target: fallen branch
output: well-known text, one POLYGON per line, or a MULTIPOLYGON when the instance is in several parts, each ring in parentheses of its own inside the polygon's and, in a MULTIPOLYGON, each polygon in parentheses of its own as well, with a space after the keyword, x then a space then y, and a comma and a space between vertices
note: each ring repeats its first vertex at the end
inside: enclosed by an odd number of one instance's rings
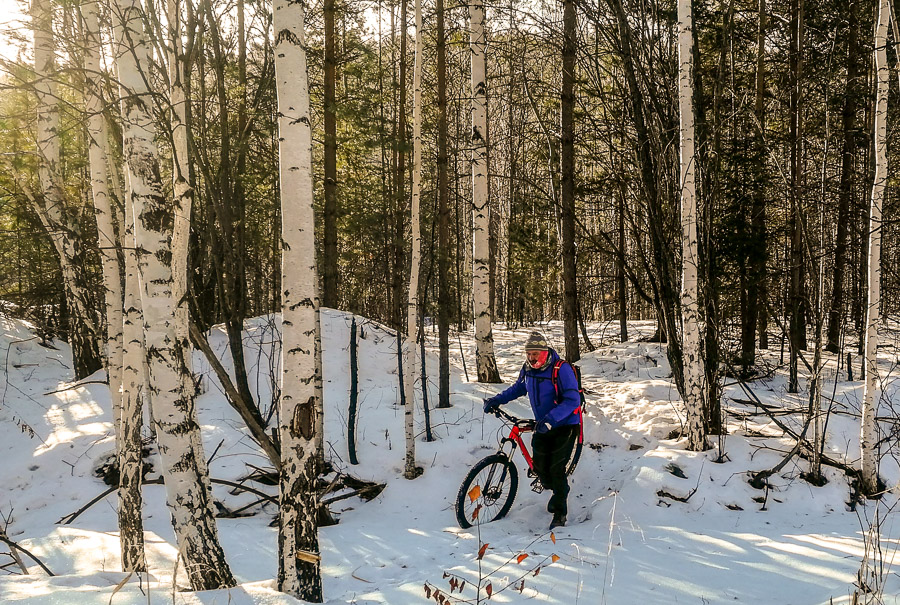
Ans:
POLYGON ((357 489, 352 492, 333 497, 322 501, 321 505, 326 506, 338 501, 348 499, 352 497, 357 496, 364 500, 369 501, 375 498, 385 488, 385 484, 373 484, 373 485, 358 489, 357 489))
MULTIPOLYGON (((22 552, 30 558, 36 563, 51 577, 55 575, 45 564, 29 551, 17 543, 8 538, 4 530, 0 529, 0 540, 8 546, 13 553, 17 550, 22 552)), ((27 570, 20 560, 19 565, 27 575, 27 570)), ((18 558, 17 555, 13 554, 14 558, 18 558)))
POLYGON ((59 393, 75 389, 83 386, 89 384, 99 384, 108 385, 108 382, 104 380, 86 380, 73 383, 59 389, 47 392, 43 394, 45 396, 59 393))
MULTIPOLYGON (((792 429, 779 420, 773 412, 777 408, 763 404, 749 386, 744 382, 740 382, 741 389, 751 398, 752 402, 765 412, 768 417, 783 431, 795 439, 799 444, 801 448, 805 446, 808 449, 812 449, 802 436, 798 434, 792 429)), ((856 477, 860 474, 858 470, 848 465, 828 457, 823 454, 820 463, 836 468, 845 472, 849 476, 856 477)), ((801 451, 799 455, 802 458, 807 459, 806 455, 801 451)), ((805 436, 805 433, 808 423, 804 426, 803 433, 805 436)))
POLYGON ((6 542, 10 549, 10 555, 14 561, 3 568, 13 564, 17 564, 25 576, 29 574, 26 567, 19 556, 17 547, 9 543, 5 528, 0 527, 0 537, 8 541, 6 542))
POLYGON ((781 470, 793 456, 798 454, 805 442, 805 435, 808 429, 812 416, 809 416, 794 446, 782 460, 775 466, 768 470, 762 471, 755 473, 751 473, 750 485, 758 489, 763 489, 766 485, 768 478, 781 470))
POLYGON ((657 490, 657 496, 662 498, 666 498, 670 499, 684 503, 688 502, 691 497, 696 493, 697 489, 696 487, 689 491, 687 495, 683 497, 677 496, 667 491, 663 490, 657 490))
MULTIPOLYGON (((75 519, 94 505, 118 489, 117 487, 111 487, 74 512, 61 518, 56 524, 71 524, 75 519)), ((210 478, 213 484, 223 485, 244 491, 258 496, 262 499, 277 504, 278 501, 276 496, 272 496, 258 490, 230 481, 214 478, 210 478)), ((163 485, 165 481, 161 478, 142 481, 142 485, 163 485)))
MULTIPOLYGON (((338 475, 319 495, 319 497, 332 491, 336 488, 348 488, 354 491, 336 496, 325 500, 320 500, 320 509, 335 502, 358 496, 365 501, 369 501, 377 497, 386 486, 385 484, 366 481, 347 475, 338 475)), ((269 502, 278 506, 278 496, 273 496, 243 484, 227 480, 211 478, 211 483, 228 487, 258 496, 259 500, 234 511, 225 510, 225 514, 236 514, 263 502, 269 502)), ((56 524, 70 524, 82 514, 94 505, 115 491, 117 487, 110 487, 74 512, 59 519, 56 524)), ((162 477, 143 481, 142 485, 161 485, 165 483, 162 477)))

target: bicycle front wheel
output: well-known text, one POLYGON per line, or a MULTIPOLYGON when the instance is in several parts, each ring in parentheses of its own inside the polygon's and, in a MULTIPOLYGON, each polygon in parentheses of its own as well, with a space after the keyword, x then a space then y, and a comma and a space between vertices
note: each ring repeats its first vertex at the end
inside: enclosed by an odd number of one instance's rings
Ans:
POLYGON ((505 454, 494 454, 478 462, 469 472, 461 484, 457 496, 455 509, 457 520, 461 528, 466 529, 473 525, 487 523, 504 517, 509 511, 515 498, 518 485, 518 470, 505 454))

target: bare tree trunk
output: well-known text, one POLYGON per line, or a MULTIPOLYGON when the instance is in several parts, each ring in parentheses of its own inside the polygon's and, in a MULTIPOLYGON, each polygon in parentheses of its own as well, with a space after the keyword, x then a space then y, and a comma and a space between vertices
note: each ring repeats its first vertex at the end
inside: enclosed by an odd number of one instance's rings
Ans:
POLYGON ((806 349, 806 326, 803 301, 804 295, 804 265, 803 242, 804 226, 801 190, 802 180, 802 99, 801 84, 804 23, 804 0, 793 0, 791 11, 791 44, 790 63, 791 69, 790 120, 791 163, 790 184, 791 213, 790 284, 789 300, 790 308, 789 340, 790 344, 789 379, 788 392, 798 393, 798 356, 800 351, 806 349))
POLYGON ((484 18, 484 0, 473 0, 469 5, 471 62, 472 116, 473 246, 473 303, 475 322, 477 369, 478 381, 484 383, 500 383, 500 378, 495 359, 493 347, 490 281, 490 204, 488 192, 488 171, 486 70, 484 18))
POLYGON ((752 353, 750 349, 757 332, 759 336, 759 348, 768 349, 767 318, 767 283, 766 266, 768 257, 767 250, 766 219, 766 190, 768 181, 766 172, 765 101, 766 86, 765 73, 765 42, 767 26, 766 0, 759 0, 758 15, 756 92, 755 99, 755 114, 758 121, 755 144, 757 179, 752 205, 751 231, 756 250, 751 262, 748 289, 748 311, 743 340, 743 354, 745 362, 755 362, 755 349, 752 353))
POLYGON ((850 220, 850 209, 855 179, 855 162, 857 151, 857 137, 856 114, 860 96, 859 73, 860 46, 858 42, 859 34, 859 0, 851 0, 848 11, 849 22, 846 91, 843 102, 842 115, 843 145, 840 183, 839 187, 837 228, 834 257, 834 266, 826 349, 837 354, 841 349, 841 331, 846 315, 844 292, 845 287, 844 278, 848 261, 848 244, 850 220))
POLYGON ((91 308, 89 295, 79 265, 85 261, 81 257, 77 223, 67 215, 65 195, 60 179, 59 101, 55 60, 52 10, 50 0, 34 0, 31 7, 33 23, 35 74, 34 90, 37 98, 37 143, 39 160, 38 171, 42 194, 39 198, 26 190, 32 206, 48 233, 58 257, 69 315, 69 340, 72 350, 76 378, 83 378, 102 367, 98 344, 98 323, 91 308))
POLYGON ((446 42, 444 0, 436 0, 437 43, 438 161, 437 165, 438 179, 438 317, 439 343, 439 399, 438 408, 450 408, 449 339, 450 307, 452 302, 450 296, 449 251, 449 197, 447 145, 448 129, 446 79, 447 75, 446 60, 446 42))
MULTIPOLYGON (((172 238, 172 261, 173 297, 175 305, 175 332, 178 349, 182 352, 185 371, 181 373, 182 390, 195 396, 196 386, 194 382, 190 335, 189 298, 189 256, 193 191, 191 183, 191 162, 188 146, 188 98, 187 89, 189 82, 187 63, 182 41, 185 34, 192 40, 195 32, 184 32, 181 0, 167 0, 168 38, 166 42, 171 111, 174 211, 172 238)), ((199 430, 191 436, 196 440, 195 447, 202 449, 199 430)), ((202 465, 202 473, 207 474, 205 457, 199 461, 202 465)))
POLYGON ((304 26, 305 3, 291 0, 273 0, 273 24, 275 35, 276 88, 278 100, 279 166, 282 218, 282 302, 283 328, 280 423, 282 466, 280 477, 279 548, 278 589, 301 600, 321 603, 323 598, 316 516, 318 503, 315 485, 318 470, 316 429, 321 391, 321 348, 313 200, 311 129, 309 117, 309 95, 304 26))
POLYGON ((564 290, 563 305, 564 328, 566 359, 571 362, 577 362, 580 358, 578 330, 578 306, 575 237, 575 129, 574 118, 575 100, 576 28, 576 9, 574 0, 564 0, 563 7, 562 83, 561 94, 560 193, 562 236, 563 286, 564 290))
MULTIPOLYGON (((413 150, 411 204, 411 260, 408 292, 407 315, 406 354, 404 362, 404 386, 407 396, 407 404, 405 412, 405 430, 406 454, 404 476, 408 479, 412 479, 422 473, 415 463, 415 381, 417 373, 417 363, 424 364, 424 357, 417 360, 416 341, 418 336, 419 300, 418 296, 421 264, 421 237, 420 214, 422 146, 421 136, 422 118, 422 79, 424 43, 424 32, 422 28, 422 0, 415 0, 416 41, 413 80, 413 150)), ((422 389, 427 388, 423 382, 422 389)))
POLYGON ((668 243, 670 237, 667 227, 667 218, 658 181, 657 162, 654 156, 650 132, 645 119, 645 101, 638 79, 630 25, 621 0, 607 0, 616 17, 623 68, 627 84, 636 138, 636 153, 640 169, 641 183, 647 203, 647 218, 652 258, 652 264, 646 264, 648 270, 656 270, 650 281, 654 306, 660 327, 658 333, 667 341, 667 355, 673 374, 673 379, 680 394, 685 398, 685 388, 679 319, 677 311, 678 299, 676 271, 668 243))
POLYGON ((120 474, 119 499, 119 529, 123 571, 146 571, 143 540, 141 478, 142 462, 140 433, 142 422, 140 403, 134 405, 129 391, 127 406, 122 405, 126 390, 123 384, 124 364, 123 331, 124 302, 114 223, 108 188, 108 174, 105 139, 107 135, 102 112, 104 102, 101 87, 101 41, 99 23, 99 6, 97 2, 88 2, 81 7, 86 39, 85 65, 86 111, 88 115, 89 151, 92 190, 97 220, 98 235, 104 283, 107 324, 107 362, 110 392, 114 411, 117 453, 120 474))
POLYGON ((619 321, 620 327, 620 342, 626 342, 628 338, 628 329, 627 324, 628 310, 626 274, 626 251, 625 208, 625 193, 623 184, 622 188, 617 194, 617 219, 618 245, 616 253, 616 277, 619 321))
POLYGON ((324 21, 324 141, 323 149, 324 161, 324 206, 323 217, 324 221, 323 274, 323 306, 333 308, 337 306, 338 257, 337 250, 337 176, 336 102, 335 88, 336 74, 335 37, 335 0, 325 0, 323 9, 324 21))
POLYGON ((880 317, 881 245, 882 209, 888 175, 887 132, 889 76, 886 47, 890 8, 889 0, 880 0, 874 42, 877 85, 874 118, 875 173, 869 211, 868 264, 868 298, 866 318, 865 353, 865 389, 862 404, 860 443, 861 457, 860 491, 869 496, 875 495, 878 489, 878 441, 877 410, 880 397, 880 378, 877 362, 878 334, 877 327, 880 317))
MULTIPOLYGON (((819 257, 817 274, 813 290, 813 303, 815 326, 814 353, 813 359, 812 372, 810 379, 808 412, 811 417, 811 426, 813 431, 812 448, 809 458, 810 467, 808 480, 815 484, 821 484, 823 478, 821 471, 822 454, 825 440, 824 428, 824 419, 822 413, 822 371, 823 367, 822 358, 822 352, 823 346, 822 337, 824 318, 823 298, 824 294, 824 255, 820 252, 819 257)), ((820 232, 822 246, 824 250, 824 228, 820 232)), ((825 209, 820 207, 820 221, 825 209)))
POLYGON ((114 409, 118 415, 121 409, 123 293, 117 252, 118 246, 108 187, 107 159, 104 142, 106 135, 102 110, 104 103, 102 91, 98 84, 101 76, 100 59, 101 51, 97 2, 89 2, 81 7, 83 19, 85 23, 86 51, 84 56, 85 78, 85 109, 88 117, 89 155, 92 194, 97 222, 98 242, 104 283, 107 326, 107 361, 109 384, 114 409))
POLYGON ((159 153, 155 143, 154 123, 148 105, 150 94, 139 61, 147 58, 147 42, 144 35, 141 6, 133 0, 118 0, 113 6, 113 20, 117 63, 122 94, 122 112, 125 122, 123 148, 130 185, 130 201, 134 212, 135 246, 141 283, 143 326, 159 450, 163 465, 168 502, 179 550, 194 591, 234 586, 234 580, 218 540, 210 485, 200 441, 192 390, 184 391, 182 374, 187 371, 184 361, 185 352, 179 345, 175 328, 176 303, 173 298, 173 281, 168 226, 173 219, 171 202, 165 198, 160 177, 159 153))
POLYGON ((693 69, 693 33, 691 0, 678 0, 679 107, 680 113, 680 169, 682 248, 682 281, 681 300, 684 366, 684 397, 686 412, 685 432, 687 437, 687 449, 698 452, 707 448, 703 411, 706 399, 704 385, 704 369, 701 345, 698 276, 699 258, 697 232, 697 213, 695 172, 697 157, 694 146, 693 69))
POLYGON ((121 436, 117 435, 117 448, 120 473, 119 494, 119 522, 123 569, 127 571, 146 569, 141 512, 142 506, 142 452, 141 431, 145 404, 147 409, 151 427, 153 425, 142 321, 141 288, 134 234, 134 219, 133 206, 130 202, 132 186, 126 172, 128 197, 125 201, 125 227, 123 231, 123 246, 125 258, 125 278, 123 336, 123 383, 121 425, 121 436))

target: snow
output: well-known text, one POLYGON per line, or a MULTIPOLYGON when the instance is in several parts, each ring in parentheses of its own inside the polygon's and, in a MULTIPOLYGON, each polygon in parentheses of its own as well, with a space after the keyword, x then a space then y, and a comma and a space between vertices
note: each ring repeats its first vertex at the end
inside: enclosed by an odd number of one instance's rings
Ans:
MULTIPOLYGON (((503 424, 481 412, 481 400, 504 387, 466 382, 459 351, 464 351, 470 375, 474 374, 474 340, 464 332, 451 351, 453 407, 431 412, 436 441, 417 441, 417 460, 426 473, 412 482, 402 478, 404 458, 403 414, 397 403, 396 338, 380 326, 360 317, 359 465, 351 467, 347 451, 349 314, 323 310, 326 448, 335 466, 359 478, 387 483, 386 489, 371 503, 351 497, 332 506, 341 523, 320 530, 326 603, 357 605, 427 603, 424 585, 450 593, 450 580, 466 580, 462 598, 476 600, 474 585, 491 583, 495 602, 592 603, 731 603, 804 604, 849 603, 864 550, 864 535, 878 507, 881 520, 885 603, 900 604, 900 580, 892 567, 900 540, 893 493, 851 509, 849 481, 841 471, 825 466, 826 486, 816 488, 799 477, 807 463, 795 459, 771 479, 768 492, 750 487, 747 472, 772 468, 794 444, 765 415, 730 416, 723 463, 717 450, 689 453, 673 435, 683 423, 683 412, 669 374, 664 345, 638 341, 612 343, 608 324, 588 325, 592 338, 607 342, 580 362, 589 399, 584 452, 571 484, 569 526, 548 532, 547 496, 529 491, 520 456, 520 488, 510 514, 501 521, 463 531, 456 525, 453 504, 460 481, 474 462, 496 450, 503 424), (489 544, 481 561, 477 553, 484 542, 489 544)), ((114 448, 109 395, 102 371, 74 387, 69 350, 63 342, 43 346, 27 323, 0 317, 0 353, 5 371, 0 398, 0 507, 10 539, 20 543, 58 575, 49 577, 26 557, 30 575, 19 575, 16 565, 0 572, 0 603, 129 605, 142 603, 286 605, 297 601, 275 591, 277 552, 273 504, 257 504, 247 509, 254 515, 217 520, 224 549, 240 586, 227 591, 186 592, 161 485, 145 485, 145 526, 150 576, 121 574, 114 493, 66 525, 57 522, 107 489, 92 471, 114 448)), ((197 353, 194 368, 203 379, 197 403, 212 477, 234 481, 266 462, 227 403, 206 361, 197 353)), ((862 382, 848 382, 835 357, 826 356, 825 393, 836 401, 828 426, 827 455, 853 465, 858 459, 858 413, 862 382)), ((277 373, 276 317, 247 321, 245 343, 253 391, 268 411, 272 371, 277 373)), ((516 378, 522 359, 520 348, 532 326, 512 329, 496 324, 494 330, 499 369, 507 384, 516 378)), ((778 369, 751 384, 763 403, 800 410, 807 394, 786 394, 786 376, 778 369)), ((215 485, 215 498, 231 511, 254 502, 257 497, 215 485)), ((886 372, 897 364, 897 326, 890 326, 881 359, 886 372)), ((900 469, 893 454, 883 458, 881 474, 892 488, 900 482, 900 469)), ((730 411, 758 412, 735 399, 748 399, 736 385, 729 385, 725 400, 730 411)), ((437 358, 429 341, 429 403, 437 402, 437 358)), ((210 344, 230 368, 225 333, 214 327, 210 344)), ((897 387, 889 373, 880 415, 886 416, 897 387)), ((561 326, 552 322, 539 327, 561 348, 561 326)), ((629 332, 636 338, 654 331, 650 322, 631 322, 629 332)), ((797 431, 803 419, 797 414, 779 418, 797 431)), ((527 415, 523 401, 506 406, 511 413, 527 415)), ((765 361, 776 366, 779 352, 773 347, 765 361)), ((10 561, 0 546, 0 566, 10 561)), ((274 487, 252 486, 273 495, 274 487)))

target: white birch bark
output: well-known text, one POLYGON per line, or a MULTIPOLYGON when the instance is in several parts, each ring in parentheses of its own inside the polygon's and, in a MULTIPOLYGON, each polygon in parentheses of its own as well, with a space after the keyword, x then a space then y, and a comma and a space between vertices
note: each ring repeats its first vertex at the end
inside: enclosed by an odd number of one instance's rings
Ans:
POLYGON ((124 302, 112 208, 110 203, 106 149, 106 130, 102 110, 104 101, 99 83, 101 79, 101 44, 98 2, 88 2, 82 6, 86 44, 85 52, 86 86, 85 96, 88 119, 89 153, 92 192, 97 223, 99 246, 103 275, 107 324, 107 367, 115 421, 117 459, 120 472, 118 520, 123 571, 147 571, 143 538, 141 479, 142 463, 141 432, 142 420, 140 399, 125 395, 123 382, 124 349, 123 345, 124 319, 124 302))
POLYGON ((38 173, 42 192, 41 199, 29 195, 33 207, 50 237, 59 260, 70 314, 70 336, 77 378, 81 378, 95 370, 98 323, 87 302, 88 297, 78 277, 76 231, 66 212, 64 192, 60 182, 59 168, 60 158, 58 91, 56 77, 55 47, 52 26, 52 9, 49 0, 34 0, 31 7, 33 23, 35 74, 34 88, 37 99, 37 125, 36 132, 39 161, 38 173))
POLYGON ((877 451, 878 431, 876 416, 880 394, 877 355, 878 338, 877 327, 880 317, 881 243, 882 209, 888 172, 887 143, 887 125, 889 78, 886 47, 890 8, 888 0, 880 0, 874 40, 876 75, 876 93, 874 123, 875 171, 869 214, 868 265, 868 297, 866 321, 865 349, 866 379, 862 408, 860 438, 861 460, 861 492, 871 495, 877 491, 878 481, 878 455, 877 451))
MULTIPOLYGON (((193 377, 192 348, 189 331, 189 248, 193 191, 190 182, 190 159, 188 145, 187 102, 183 78, 184 65, 182 7, 180 0, 167 0, 168 39, 166 43, 167 62, 169 82, 169 102, 171 106, 172 150, 172 171, 174 202, 174 215, 171 245, 172 259, 173 294, 175 305, 175 319, 174 326, 177 344, 176 349, 180 353, 185 370, 181 374, 183 392, 197 394, 193 377)), ((198 461, 202 474, 209 474, 205 458, 198 461)), ((202 442, 199 431, 193 435, 195 446, 202 449, 202 442)))
POLYGON ((174 220, 172 238, 172 257, 173 291, 176 307, 176 319, 175 323, 176 337, 185 354, 184 362, 189 371, 182 375, 188 382, 184 388, 194 388, 190 373, 192 369, 189 334, 188 292, 189 258, 189 242, 191 225, 192 191, 189 179, 189 162, 186 114, 186 98, 182 75, 183 63, 181 4, 178 0, 168 0, 167 9, 168 32, 167 49, 173 149, 173 162, 174 220))
POLYGON ((109 193, 104 120, 102 113, 103 103, 102 91, 98 85, 101 75, 100 58, 102 53, 97 2, 88 2, 81 7, 86 42, 84 59, 85 77, 85 110, 88 120, 87 127, 88 133, 90 182, 98 233, 98 245, 105 291, 105 309, 107 322, 106 351, 109 384, 117 434, 119 430, 118 418, 121 412, 121 399, 123 294, 117 253, 118 245, 109 193))
POLYGON ((469 4, 472 101, 472 135, 473 237, 472 247, 473 273, 473 304, 475 324, 477 376, 480 383, 500 383, 499 374, 494 356, 491 324, 490 299, 489 230, 490 214, 488 190, 488 171, 487 118, 485 37, 483 0, 472 0, 469 4))
POLYGON ((273 19, 279 142, 279 175, 282 217, 282 358, 280 425, 282 467, 280 477, 279 546, 278 589, 303 601, 322 602, 322 589, 316 520, 317 496, 314 486, 317 473, 316 417, 321 395, 321 367, 316 358, 320 353, 319 306, 313 205, 312 152, 307 66, 303 28, 305 3, 297 0, 273 0, 273 19))
POLYGON ((421 130, 422 122, 421 93, 423 50, 422 9, 421 4, 422 0, 415 0, 415 60, 413 74, 413 149, 411 203, 411 260, 407 307, 407 328, 404 366, 404 389, 407 399, 407 404, 404 415, 406 451, 404 476, 410 480, 422 473, 416 465, 415 422, 416 395, 415 386, 419 363, 425 363, 417 357, 417 345, 419 308, 418 297, 421 251, 420 203, 421 197, 421 130))
POLYGON ((164 197, 160 174, 159 154, 155 142, 154 122, 148 104, 149 92, 139 61, 147 55, 140 4, 135 0, 117 0, 113 5, 113 21, 120 86, 122 90, 123 150, 130 187, 130 202, 133 206, 135 246, 140 277, 144 335, 160 457, 162 461, 168 503, 180 554, 194 591, 234 586, 234 581, 218 540, 209 479, 205 472, 205 460, 200 442, 192 391, 183 390, 182 373, 186 371, 175 333, 175 309, 170 248, 172 203, 164 197))
MULTIPOLYGON (((143 333, 140 284, 137 257, 135 250, 133 205, 125 201, 125 224, 122 232, 125 266, 125 279, 123 325, 122 420, 121 436, 117 433, 117 447, 120 470, 119 503, 119 523, 123 570, 128 571, 146 569, 142 528, 139 542, 135 538, 137 532, 125 531, 125 527, 142 526, 141 508, 142 502, 141 485, 142 475, 141 430, 145 405, 149 413, 148 383, 144 369, 146 362, 143 333)), ((127 191, 131 190, 130 183, 126 183, 127 191)))
POLYGON ((686 411, 685 430, 688 450, 699 451, 708 448, 703 421, 704 400, 704 373, 700 332, 698 272, 699 260, 697 231, 696 172, 696 158, 694 141, 692 8, 690 0, 678 0, 678 47, 679 71, 681 223, 682 229, 682 278, 681 301, 683 348, 684 396, 686 411))
POLYGON ((114 226, 113 211, 110 201, 108 186, 105 148, 99 138, 107 136, 107 131, 103 124, 102 115, 92 113, 92 109, 88 108, 89 118, 89 159, 91 174, 92 194, 97 223, 99 249, 103 276, 107 330, 107 361, 109 385, 114 409, 121 410, 122 371, 123 357, 123 291, 118 254, 119 243, 114 226))

